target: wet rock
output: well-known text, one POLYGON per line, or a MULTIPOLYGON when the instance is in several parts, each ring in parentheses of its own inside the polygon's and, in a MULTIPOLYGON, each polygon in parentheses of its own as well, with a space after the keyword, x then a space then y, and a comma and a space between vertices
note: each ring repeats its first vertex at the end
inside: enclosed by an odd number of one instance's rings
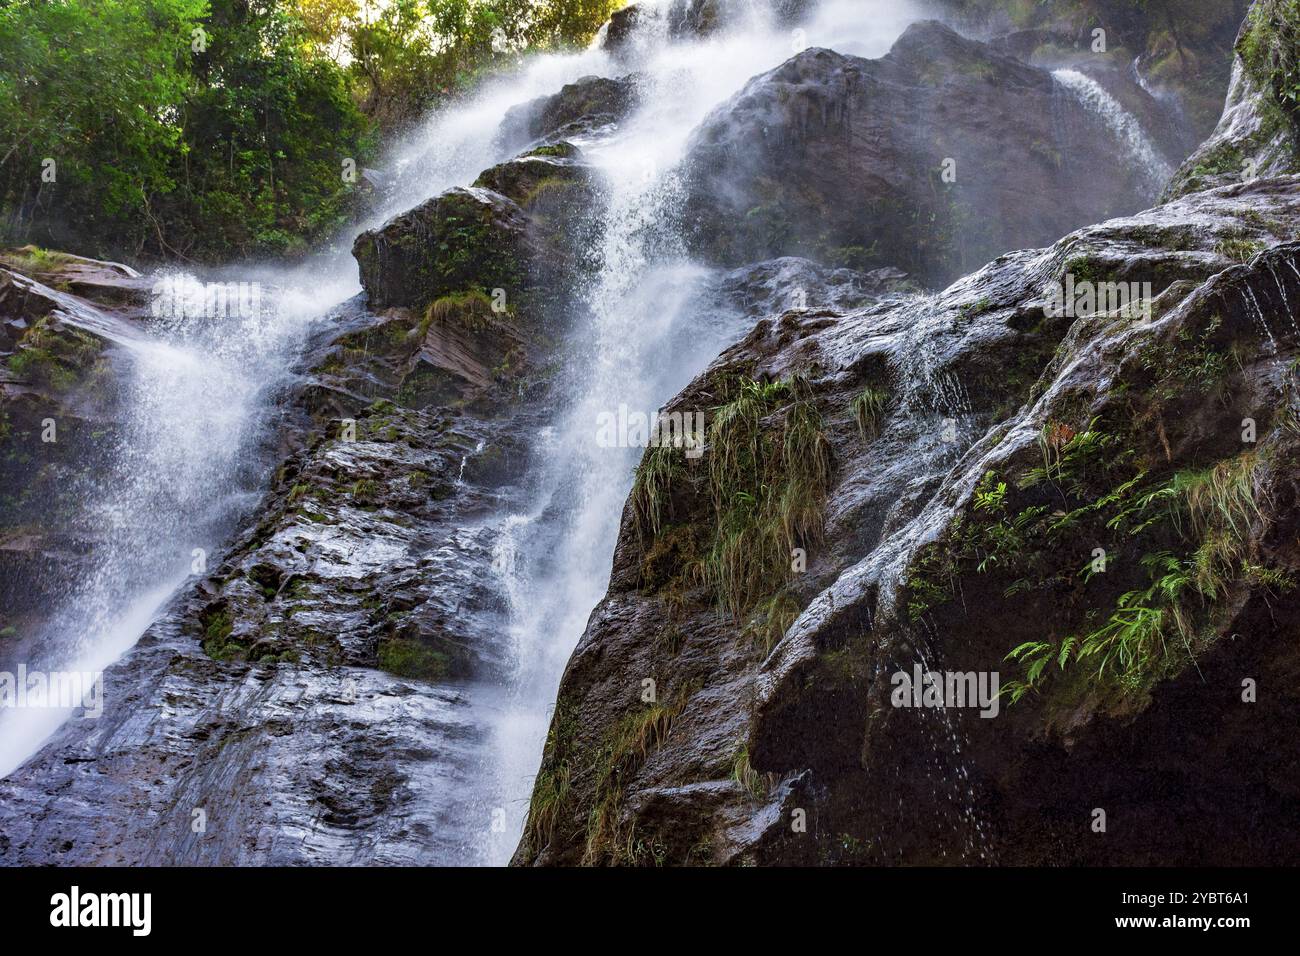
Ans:
POLYGON ((995 0, 939 0, 936 9, 969 36, 991 36, 992 44, 1027 62, 1052 68, 1087 62, 1089 75, 1096 75, 1095 67, 1129 75, 1117 78, 1130 88, 1137 86, 1160 100, 1190 140, 1184 152, 1209 135, 1223 107, 1223 92, 1228 84, 1232 43, 1251 0, 1230 0, 1209 6, 1169 9, 1166 14, 1152 17, 1147 9, 1127 4, 1108 6, 1102 14, 1098 7, 1053 1, 1020 7, 995 0))
POLYGON ((1280 102, 1273 78, 1296 70, 1295 22, 1293 13, 1288 25, 1282 6, 1269 0, 1258 0, 1240 31, 1235 47, 1231 83, 1224 112, 1214 132, 1181 166, 1166 189, 1167 199, 1214 187, 1243 181, 1262 176, 1277 176, 1300 171, 1300 121, 1293 105, 1280 102))
POLYGON ((734 270, 723 277, 720 288, 723 295, 738 306, 744 314, 756 317, 772 315, 792 308, 830 309, 848 311, 890 294, 916 290, 902 270, 887 267, 863 273, 841 268, 829 268, 810 260, 796 257, 785 257, 734 270))
POLYGON ((483 808, 471 804, 469 787, 481 743, 483 720, 466 689, 408 682, 371 669, 268 662, 254 666, 222 664, 207 658, 192 639, 164 623, 154 626, 107 678, 104 715, 97 720, 73 718, 27 766, 0 782, 0 862, 10 864, 178 865, 426 864, 456 859, 473 863, 477 850, 448 838, 447 819, 481 820, 483 808))
POLYGON ((608 597, 597 607, 565 673, 518 863, 1196 863, 1286 859, 1296 848, 1259 840, 1250 819, 1292 819, 1298 808, 1285 768, 1298 757, 1284 727, 1296 663, 1285 633, 1300 556, 1292 546, 1295 438, 1289 368, 1300 346, 1287 304, 1300 297, 1300 262, 1285 225, 1300 218, 1300 180, 1292 177, 1221 189, 1079 231, 1043 250, 1009 253, 935 296, 889 296, 851 311, 808 308, 764 319, 667 407, 716 409, 734 400, 738 380, 767 399, 758 441, 790 441, 789 418, 811 407, 834 469, 816 530, 794 540, 806 550, 806 568, 781 572, 735 609, 710 582, 721 531, 709 463, 721 440, 713 431, 703 461, 670 466, 657 493, 635 491, 625 511, 608 597), (1112 512, 1193 473, 1229 475, 1245 461, 1253 471, 1251 518, 1210 592, 1183 594, 1197 627, 1193 658, 1172 651, 1141 678, 1110 683, 1086 657, 989 720, 973 709, 922 710, 891 707, 892 675, 918 667, 1026 678, 1008 652, 1027 642, 1059 643, 1103 624, 1126 592, 1147 587, 1151 553, 1192 561, 1191 520, 1173 521, 1164 503, 1115 535, 1112 512), (1049 297, 1072 275, 1078 282, 1149 282, 1150 302, 1083 315, 1057 314, 1049 297), (1240 675, 1250 672, 1277 689, 1261 738, 1258 711, 1242 707, 1240 675), (1125 839, 1096 841, 1087 824, 1093 807, 1104 805, 1125 839), (1101 541, 1116 564, 1093 580, 1078 574, 1101 541), (1079 509, 1072 533, 1057 541, 1047 530, 1079 509), (1242 421, 1257 422, 1257 443, 1242 444, 1242 421), (1079 464, 1079 449, 1097 443, 1091 466, 1079 464), (641 697, 647 676, 655 681, 655 704, 641 697))
POLYGON ((140 334, 130 318, 142 305, 144 292, 134 273, 113 264, 29 249, 5 253, 5 261, 28 271, 0 270, 0 541, 0 579, 6 596, 0 630, 11 627, 29 635, 37 631, 53 600, 84 568, 84 560, 96 544, 76 522, 93 481, 115 441, 119 428, 117 345, 140 334), (45 284, 33 276, 97 295, 99 304, 45 284))
POLYGON ((558 141, 588 134, 622 120, 638 102, 635 77, 610 78, 587 76, 564 86, 558 93, 538 98, 508 110, 498 135, 505 149, 516 149, 535 141, 558 141))
POLYGON ((351 420, 329 423, 327 436, 281 466, 257 526, 238 542, 204 590, 207 601, 189 626, 211 656, 222 660, 307 660, 382 668, 427 680, 491 676, 505 650, 497 636, 504 627, 503 609, 481 572, 491 561, 491 538, 468 527, 473 515, 486 513, 500 501, 496 494, 465 481, 461 471, 469 458, 510 438, 469 419, 459 421, 443 413, 410 410, 381 400, 351 420))
MULTIPOLYGON (((662 6, 634 3, 614 12, 599 36, 600 47, 619 59, 634 61, 660 33, 679 40, 693 40, 707 37, 718 32, 743 26, 755 17, 756 11, 753 5, 742 0, 675 0, 670 5, 662 6)), ((793 25, 817 5, 815 0, 775 0, 762 12, 771 13, 774 23, 793 25)))
MULTIPOLYGON (((545 360, 544 341, 518 299, 494 310, 490 284, 508 277, 504 248, 473 233, 529 223, 523 208, 495 192, 463 189, 430 215, 452 258, 431 266, 439 296, 421 308, 370 309, 363 295, 342 305, 317 325, 294 391, 284 397, 279 441, 284 456, 243 532, 223 548, 219 563, 184 587, 137 645, 107 671, 104 716, 70 721, 25 766, 4 779, 0 808, 0 863, 382 863, 477 862, 486 851, 485 782, 474 776, 488 732, 488 706, 507 653, 505 617, 492 565, 496 542, 490 516, 507 507, 526 462, 524 438, 543 413, 530 356, 545 360), (76 794, 72 800, 49 802, 51 788, 76 794), (466 207, 499 217, 470 221, 466 207)), ((103 334, 140 334, 118 314, 82 309, 86 301, 21 278, 2 289, 22 336, 77 335, 106 322, 103 334), (48 309, 61 324, 41 331, 48 309)), ((46 515, 37 534, 21 526, 0 531, 0 563, 23 577, 5 578, 5 587, 81 555, 46 515)), ((15 602, 0 623, 0 656, 21 661, 37 622, 15 602)), ((10 385, 33 395, 36 384, 5 378, 5 410, 11 410, 10 385)), ((43 385, 41 395, 85 397, 81 387, 60 393, 43 385)), ((526 207, 539 215, 552 207, 529 199, 526 207)), ((15 423, 15 436, 27 433, 29 416, 15 423)), ((12 463, 30 476, 30 461, 12 463)))
POLYGON ((925 282, 946 281, 1007 249, 1042 244, 1084 224, 1138 209, 1155 192, 1147 174, 1135 168, 1111 132, 1051 75, 932 22, 911 25, 887 56, 871 61, 813 48, 753 81, 695 132, 688 167, 690 186, 689 221, 693 223, 696 247, 719 262, 734 264, 791 253, 858 270, 886 264, 905 269, 925 282))
POLYGON ((486 189, 456 188, 390 220, 379 229, 362 233, 354 243, 353 252, 359 264, 361 276, 372 310, 398 306, 421 309, 442 295, 460 292, 467 288, 520 290, 528 286, 528 261, 534 250, 529 240, 527 218, 515 203, 486 189))

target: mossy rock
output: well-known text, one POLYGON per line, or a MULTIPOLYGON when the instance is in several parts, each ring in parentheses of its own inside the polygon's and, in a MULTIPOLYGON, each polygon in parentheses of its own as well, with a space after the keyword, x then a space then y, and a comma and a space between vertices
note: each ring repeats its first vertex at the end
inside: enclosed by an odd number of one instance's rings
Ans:
POLYGON ((515 202, 491 190, 455 188, 393 219, 379 229, 362 233, 352 247, 372 309, 400 306, 422 309, 440 296, 470 288, 486 290, 503 289, 512 300, 527 296, 531 284, 529 262, 535 251, 530 240, 527 217, 515 202))

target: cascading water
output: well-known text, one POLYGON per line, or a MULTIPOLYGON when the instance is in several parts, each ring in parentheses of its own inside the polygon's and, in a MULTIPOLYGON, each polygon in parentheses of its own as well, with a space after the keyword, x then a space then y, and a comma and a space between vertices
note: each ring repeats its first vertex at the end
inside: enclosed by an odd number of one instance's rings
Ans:
POLYGON ((1095 80, 1078 71, 1070 69, 1054 70, 1052 76, 1088 109, 1102 120, 1144 176, 1153 190, 1160 190, 1173 174, 1173 166, 1158 153, 1138 120, 1095 80))
MULTIPOLYGON (((244 316, 189 315, 134 335, 114 337, 125 359, 121 401, 125 427, 106 468, 84 493, 83 531, 101 541, 88 574, 71 588, 33 645, 42 649, 28 664, 31 669, 98 672, 131 648, 175 591, 191 577, 195 548, 205 552, 209 564, 240 513, 255 502, 270 463, 256 451, 271 436, 277 412, 274 403, 317 322, 335 305, 360 290, 348 241, 334 244, 300 267, 275 270, 259 266, 228 270, 229 276, 262 287, 263 308, 244 316)), ((387 184, 370 217, 355 230, 372 227, 453 185, 470 183, 482 169, 501 159, 495 134, 506 111, 586 74, 610 72, 606 54, 592 50, 579 54, 534 58, 523 72, 492 84, 463 104, 436 114, 391 151, 386 167, 387 184)), ((0 714, 0 776, 5 776, 33 754, 73 711, 64 709, 21 708, 0 714)), ((84 325, 121 328, 110 316, 81 315, 84 325)))
MULTIPOLYGON (((267 463, 260 447, 273 428, 274 400, 317 308, 315 298, 284 288, 260 306, 253 295, 227 302, 220 315, 183 304, 196 289, 201 302, 205 288, 194 279, 171 276, 162 281, 160 302, 182 303, 179 309, 166 308, 149 335, 117 337, 122 363, 120 406, 124 414, 122 429, 103 469, 78 493, 83 505, 80 530, 97 543, 86 573, 72 584, 35 645, 39 649, 28 669, 92 673, 104 670, 133 645, 169 597, 220 545, 238 517, 254 503, 267 463)), ((16 708, 0 715, 0 776, 10 772, 37 749, 72 711, 53 708, 16 708)), ((92 311, 84 317, 89 325, 113 323, 92 311)))
POLYGON ((766 6, 755 3, 749 23, 707 41, 671 43, 661 35, 636 64, 642 106, 610 136, 583 146, 602 174, 605 188, 596 253, 600 269, 583 294, 591 319, 573 338, 561 388, 566 400, 555 426, 538 437, 537 460, 548 463, 536 478, 532 508, 504 522, 497 561, 511 606, 516 669, 511 694, 498 719, 494 743, 498 796, 508 822, 489 850, 490 862, 505 862, 518 841, 555 694, 565 664, 591 612, 605 591, 621 513, 643 448, 599 448, 596 436, 601 415, 616 415, 620 407, 652 415, 743 329, 738 319, 707 308, 703 294, 712 273, 688 259, 671 223, 680 198, 680 167, 692 129, 754 75, 781 64, 806 43, 881 56, 914 17, 897 3, 839 3, 822 4, 815 19, 795 34, 774 26, 766 6))
MULTIPOLYGON (((641 106, 617 128, 579 144, 604 181, 592 257, 600 266, 580 293, 583 321, 567 341, 556 383, 557 411, 536 436, 528 502, 498 523, 500 583, 510 606, 514 664, 508 695, 499 702, 480 789, 507 813, 506 827, 493 829, 486 852, 470 851, 473 862, 505 862, 518 840, 560 674, 607 582, 620 516, 642 448, 600 447, 596 438, 599 417, 626 408, 651 415, 746 327, 740 318, 719 310, 707 293, 716 276, 689 258, 673 225, 681 194, 681 165, 692 129, 752 76, 779 65, 806 44, 867 56, 881 56, 916 17, 911 8, 889 0, 832 0, 796 32, 775 25, 764 3, 755 3, 750 21, 703 40, 669 40, 665 29, 642 45, 634 62, 616 62, 600 50, 536 58, 519 74, 434 117, 395 150, 382 178, 388 183, 367 228, 454 185, 467 185, 486 167, 507 158, 496 136, 505 111, 585 75, 637 74, 641 106)), ((268 308, 234 322, 207 319, 161 324, 148 337, 125 346, 127 424, 113 463, 88 497, 87 520, 101 529, 106 545, 95 557, 95 571, 70 594, 47 635, 48 666, 99 671, 131 647, 172 593, 190 577, 194 548, 207 550, 210 562, 239 517, 255 503, 270 463, 260 449, 274 431, 276 404, 319 316, 359 288, 344 243, 308 266, 266 276, 268 308)), ((8 772, 38 748, 65 714, 28 712, 0 729, 0 774, 8 772)), ((960 388, 944 377, 929 381, 946 408, 962 406, 960 388)), ((462 821, 468 843, 482 830, 462 821)))

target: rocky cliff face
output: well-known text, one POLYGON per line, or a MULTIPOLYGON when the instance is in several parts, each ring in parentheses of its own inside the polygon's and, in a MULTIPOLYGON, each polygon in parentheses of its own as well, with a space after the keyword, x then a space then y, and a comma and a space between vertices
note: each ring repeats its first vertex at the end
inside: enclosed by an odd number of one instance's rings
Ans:
MULTIPOLYGON (((698 130, 679 181, 693 247, 719 265, 699 296, 721 325, 743 315, 754 327, 668 405, 709 416, 706 455, 656 448, 645 457, 625 509, 610 584, 564 674, 517 863, 1191 862, 1284 860, 1297 847, 1256 821, 1296 819, 1293 618, 1296 301, 1300 301, 1300 179, 1273 165, 1250 183, 1182 176, 1168 203, 1143 212, 1143 173, 1103 121, 1013 43, 981 44, 924 22, 879 61, 809 49, 751 84, 698 130), (893 674, 999 671, 999 713, 892 707, 893 674), (1109 814, 1106 835, 1088 828, 1097 808, 1109 814), (956 182, 941 179, 944 158, 956 158, 956 182), (924 289, 980 265, 939 293, 924 289)), ((481 863, 497 795, 485 779, 490 720, 510 668, 506 602, 493 566, 501 517, 523 507, 541 433, 556 417, 556 369, 584 328, 583 291, 605 183, 570 137, 597 142, 638 107, 639 78, 582 78, 501 118, 502 162, 355 240, 364 293, 323 320, 276 407, 275 466, 212 569, 201 569, 108 675, 103 719, 69 722, 0 786, 0 863, 481 863)), ((34 583, 69 576, 96 545, 50 516, 49 503, 72 498, 120 421, 114 343, 143 334, 144 280, 119 266, 25 255, 3 274, 0 400, 5 512, 0 662, 21 659, 46 605, 34 583), (47 417, 66 429, 57 449, 34 450, 47 417)), ((663 23, 631 7, 607 27, 605 45, 630 62, 646 37, 714 35, 746 4, 670 3, 663 23)), ((1095 71, 1172 158, 1178 150, 1154 99, 1095 71)), ((1244 110, 1260 109, 1261 86, 1235 92, 1244 110)))
MULTIPOLYGON (((870 60, 812 48, 752 82, 694 133, 689 175, 691 196, 687 218, 698 248, 705 256, 734 265, 792 252, 844 266, 895 265, 932 282, 946 282, 1008 249, 1040 245, 1091 221, 1143 208, 1159 187, 1082 100, 1052 75, 932 21, 911 25, 885 58, 870 60), (1013 173, 1007 160, 1017 156, 1013 173)), ((1139 89, 1133 88, 1138 114, 1153 136, 1151 161, 1178 153, 1172 137, 1159 138, 1158 105, 1139 89)))
POLYGON ((1300 167, 1296 149, 1298 122, 1294 101, 1285 92, 1294 81, 1297 17, 1292 7, 1282 3, 1255 3, 1238 36, 1227 105, 1213 133, 1183 164, 1167 188, 1166 196, 1175 196, 1256 176, 1276 176, 1296 172, 1300 167))
POLYGON ((280 435, 293 452, 279 465, 253 520, 217 568, 196 578, 106 677, 102 718, 69 721, 33 760, 0 782, 0 859, 6 863, 155 864, 421 863, 478 860, 490 821, 476 796, 485 735, 483 697, 467 679, 489 680, 503 655, 500 599, 489 590, 492 537, 479 523, 510 494, 509 478, 521 471, 523 450, 499 417, 528 389, 524 352, 489 309, 461 299, 427 318, 400 307, 377 314, 350 303, 334 314, 309 356, 280 435))
MULTIPOLYGON (((649 451, 626 509, 608 595, 596 610, 564 676, 517 863, 532 864, 904 863, 1105 864, 1285 862, 1295 858, 1297 746, 1286 716, 1296 711, 1297 421, 1300 178, 1281 174, 1190 193, 1151 210, 1074 232, 1045 249, 1006 254, 935 296, 888 296, 862 308, 774 310, 668 407, 709 411, 707 453, 695 463, 670 448, 649 451), (927 675, 1000 681, 987 698, 926 698, 927 675)), ((1237 88, 1228 110, 1264 107, 1237 88)))

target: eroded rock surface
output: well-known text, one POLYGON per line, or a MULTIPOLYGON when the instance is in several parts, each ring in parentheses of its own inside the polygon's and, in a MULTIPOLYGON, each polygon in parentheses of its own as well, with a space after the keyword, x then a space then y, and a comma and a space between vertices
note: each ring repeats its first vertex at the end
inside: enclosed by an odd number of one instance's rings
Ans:
POLYGON ((1294 361, 1300 344, 1290 304, 1300 300, 1300 247, 1290 241, 1300 208, 1300 179, 1286 177, 1216 190, 1074 233, 1045 250, 1007 254, 936 296, 893 298, 857 311, 793 310, 765 320, 672 402, 671 409, 712 408, 709 445, 700 463, 648 457, 625 513, 609 595, 596 610, 565 674, 518 863, 1229 863, 1293 858, 1295 842, 1257 821, 1297 820, 1296 745, 1284 715, 1295 708, 1296 454, 1294 361), (777 517, 789 496, 822 500, 821 518, 764 528, 721 498, 736 424, 753 414, 759 462, 792 447, 828 462, 827 484, 775 485, 777 517), (1008 692, 994 720, 967 710, 892 707, 893 674, 934 671, 1000 673, 1008 692), (1150 305, 1068 317, 1046 309, 1054 283, 1066 279, 1150 284, 1150 305), (1137 607, 1159 616, 1161 633, 1121 631, 1137 607), (1242 703, 1244 678, 1271 688, 1270 702, 1242 703), (1107 808, 1109 829, 1102 840, 1088 826, 1094 807, 1107 808), (1099 546, 1109 558, 1106 573, 1082 575, 1099 546), (790 571, 788 546, 806 549, 806 568, 790 571), (656 702, 642 700, 645 678, 655 680, 656 702), (755 565, 737 547, 764 555, 755 565))

